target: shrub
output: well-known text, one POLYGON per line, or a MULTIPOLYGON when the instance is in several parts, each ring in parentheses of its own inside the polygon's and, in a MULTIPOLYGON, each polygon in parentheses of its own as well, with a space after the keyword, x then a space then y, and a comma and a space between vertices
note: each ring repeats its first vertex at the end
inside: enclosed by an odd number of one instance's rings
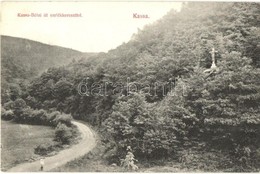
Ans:
POLYGON ((57 124, 60 123, 65 124, 67 126, 71 127, 72 123, 71 125, 72 116, 67 114, 63 114, 59 113, 59 115, 57 115, 53 121, 57 124))
POLYGON ((49 123, 50 121, 50 124, 54 125, 52 126, 57 126, 58 124, 59 123, 53 120, 57 119, 55 118, 59 116, 57 115, 60 115, 60 112, 59 111, 55 111, 50 113, 47 115, 47 119, 49 123))
POLYGON ((23 99, 19 98, 20 99, 15 100, 13 106, 13 110, 15 117, 15 121, 19 122, 19 121, 23 120, 23 116, 22 118, 21 116, 25 108, 28 108, 28 106, 27 106, 25 101, 23 99))
POLYGON ((8 101, 6 104, 5 102, 3 106, 6 110, 10 110, 14 108, 14 102, 13 101, 8 101))
POLYGON ((54 142, 52 143, 46 143, 39 145, 34 149, 34 153, 40 155, 46 155, 55 150, 58 148, 59 148, 59 144, 54 142))
POLYGON ((34 110, 32 113, 33 121, 33 123, 38 124, 44 124, 52 126, 50 125, 52 125, 48 120, 46 111, 45 111, 42 109, 38 110, 34 110))
POLYGON ((14 114, 12 110, 5 110, 3 107, 1 110, 1 118, 5 120, 12 120, 14 118, 14 114))
MULTIPOLYGON (((130 151, 128 151, 126 155, 125 159, 121 159, 121 166, 128 170, 138 170, 138 166, 134 164, 136 160, 133 153, 130 151)), ((130 147, 129 145, 128 147, 130 147)))
POLYGON ((61 123, 59 123, 56 128, 55 131, 55 141, 60 142, 63 144, 70 144, 71 142, 72 137, 73 139, 73 132, 72 128, 67 127, 65 124, 61 123))
POLYGON ((23 108, 25 109, 21 109, 21 113, 19 115, 15 115, 15 120, 19 122, 26 123, 32 123, 33 117, 32 118, 33 114, 32 115, 33 111, 31 108, 27 107, 23 108))

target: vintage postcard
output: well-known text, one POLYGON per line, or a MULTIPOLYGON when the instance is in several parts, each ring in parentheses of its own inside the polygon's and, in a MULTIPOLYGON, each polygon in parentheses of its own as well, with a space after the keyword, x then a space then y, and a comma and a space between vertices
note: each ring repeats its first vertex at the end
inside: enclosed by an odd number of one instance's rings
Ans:
POLYGON ((178 172, 260 172, 260 166, 260 2, 227 2, 127 1, 1 1, 1 171, 8 172, 178 172))

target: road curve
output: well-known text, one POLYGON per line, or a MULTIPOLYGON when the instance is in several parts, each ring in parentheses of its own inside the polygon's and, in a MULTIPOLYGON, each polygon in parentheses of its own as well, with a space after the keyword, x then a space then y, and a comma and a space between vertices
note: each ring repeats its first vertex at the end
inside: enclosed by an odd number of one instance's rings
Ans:
MULTIPOLYGON (((78 144, 72 146, 68 149, 63 150, 61 151, 56 155, 49 157, 44 158, 44 171, 48 171, 65 164, 68 162, 84 155, 90 151, 95 147, 96 143, 95 137, 93 133, 90 128, 80 122, 72 121, 73 124, 77 126, 79 131, 81 134, 82 138, 78 144)), ((37 161, 25 163, 20 164, 8 170, 7 172, 35 172, 40 171, 40 160, 37 160, 37 161)))

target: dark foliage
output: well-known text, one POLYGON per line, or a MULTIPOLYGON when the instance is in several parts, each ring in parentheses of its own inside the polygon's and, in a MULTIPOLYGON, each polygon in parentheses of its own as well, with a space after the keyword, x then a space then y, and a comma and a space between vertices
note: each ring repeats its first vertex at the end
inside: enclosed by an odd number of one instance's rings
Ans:
MULTIPOLYGON (((153 159, 170 158, 190 148, 203 148, 208 151, 217 150, 229 155, 230 160, 244 169, 254 169, 259 166, 260 122, 260 101, 259 40, 260 34, 259 3, 228 3, 191 2, 183 4, 181 12, 171 11, 160 20, 148 26, 134 34, 131 40, 106 54, 99 54, 87 60, 83 60, 72 63, 65 67, 51 68, 29 84, 25 94, 13 85, 9 98, 15 102, 8 102, 4 105, 6 110, 14 108, 14 118, 21 120, 29 117, 32 108, 36 110, 43 109, 50 111, 55 110, 64 113, 70 113, 75 118, 85 120, 93 125, 98 126, 103 134, 107 135, 104 139, 112 146, 107 149, 113 149, 112 158, 117 159, 124 157, 126 147, 131 146, 135 157, 153 159), (79 95, 78 88, 80 83, 87 84, 87 88, 108 82, 113 83, 134 84, 139 87, 139 92, 132 90, 130 94, 126 86, 120 89, 112 85, 107 85, 105 92, 97 88, 89 96, 79 95), (213 47, 217 50, 216 57, 217 70, 208 74, 204 71, 211 67, 211 56, 210 52, 213 47), (165 88, 159 88, 153 85, 154 83, 165 84, 165 88), (174 80, 174 89, 170 85, 174 80), (23 96, 24 101, 16 96, 23 96), (24 106, 25 101, 30 107, 24 106)), ((60 140, 71 136, 64 125, 60 123, 56 131, 60 140)), ((52 118, 50 113, 46 118, 52 118)), ((233 169, 238 172, 241 169, 233 169)))

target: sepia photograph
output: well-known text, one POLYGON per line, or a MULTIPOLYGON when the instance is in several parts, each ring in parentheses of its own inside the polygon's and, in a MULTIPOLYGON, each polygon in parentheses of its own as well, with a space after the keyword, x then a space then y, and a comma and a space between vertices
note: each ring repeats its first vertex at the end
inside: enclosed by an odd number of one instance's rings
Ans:
POLYGON ((46 1, 7 1, 3 0, 0 8, 1 61, 1 172, 73 172, 160 173, 164 172, 171 173, 251 172, 260 173, 260 2, 186 1, 46 1))

